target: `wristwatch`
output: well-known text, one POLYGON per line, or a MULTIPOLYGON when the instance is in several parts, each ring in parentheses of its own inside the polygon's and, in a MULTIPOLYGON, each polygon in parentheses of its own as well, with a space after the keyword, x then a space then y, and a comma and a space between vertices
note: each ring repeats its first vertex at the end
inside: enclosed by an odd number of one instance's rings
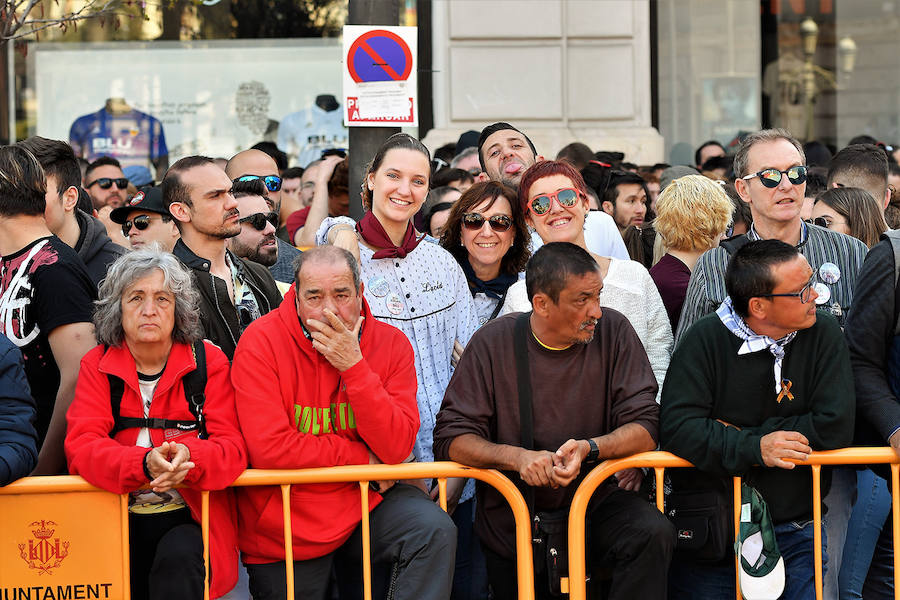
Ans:
POLYGON ((596 462, 599 457, 599 449, 596 443, 592 438, 588 438, 587 441, 589 445, 590 449, 588 454, 585 459, 588 462, 596 462))

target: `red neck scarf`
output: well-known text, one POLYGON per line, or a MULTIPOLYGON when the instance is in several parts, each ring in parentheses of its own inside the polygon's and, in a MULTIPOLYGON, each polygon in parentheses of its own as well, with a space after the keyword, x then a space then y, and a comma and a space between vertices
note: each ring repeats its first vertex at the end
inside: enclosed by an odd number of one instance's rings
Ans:
POLYGON ((406 232, 400 246, 395 246, 381 224, 370 210, 356 225, 356 230, 367 244, 377 249, 373 256, 374 259, 389 258, 404 258, 415 249, 425 236, 423 235, 417 239, 412 222, 408 223, 406 232))

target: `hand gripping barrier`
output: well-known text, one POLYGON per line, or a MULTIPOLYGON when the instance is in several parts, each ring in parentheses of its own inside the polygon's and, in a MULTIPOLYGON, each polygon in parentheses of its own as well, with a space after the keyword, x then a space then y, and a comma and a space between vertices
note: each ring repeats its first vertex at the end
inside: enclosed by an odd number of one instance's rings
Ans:
MULTIPOLYGON (((40 598, 106 599, 117 598, 129 599, 128 494, 116 495, 101 490, 74 476, 24 478, 0 489, 0 599, 15 598, 40 598), (104 551, 118 550, 117 559, 110 560, 104 551)), ((530 521, 526 503, 516 486, 499 471, 470 468, 451 462, 391 465, 354 465, 298 470, 246 470, 231 487, 280 485, 283 502, 287 599, 293 600, 293 554, 289 498, 291 485, 316 483, 359 482, 361 496, 364 590, 366 600, 371 600, 371 565, 369 535, 368 486, 370 481, 437 478, 440 494, 440 506, 446 511, 446 479, 457 477, 477 479, 497 489, 509 503, 515 518, 519 600, 534 600, 534 590, 530 521)), ((209 495, 202 492, 201 525, 207 574, 209 570, 209 495)), ((204 598, 210 599, 207 579, 204 598)))
MULTIPOLYGON (((585 520, 588 503, 597 487, 616 472, 627 468, 648 467, 654 470, 657 494, 656 502, 658 510, 663 511, 663 477, 665 468, 693 467, 691 463, 668 452, 645 452, 621 459, 605 461, 593 469, 585 478, 576 491, 570 508, 568 530, 569 560, 569 578, 563 584, 568 586, 570 600, 586 600, 585 520)), ((893 548, 898 548, 900 543, 900 458, 890 447, 880 448, 848 448, 830 451, 812 452, 805 461, 795 461, 799 468, 810 467, 812 472, 813 496, 815 579, 816 599, 822 600, 822 565, 821 467, 827 465, 851 465, 890 464, 891 475, 893 548)), ((741 502, 741 477, 733 477, 736 537, 739 531, 741 502)), ((900 552, 894 552, 894 582, 900 581, 900 552)), ((736 578, 737 600, 741 600, 736 563, 736 578)), ((894 598, 900 600, 900 586, 895 585, 894 598)))

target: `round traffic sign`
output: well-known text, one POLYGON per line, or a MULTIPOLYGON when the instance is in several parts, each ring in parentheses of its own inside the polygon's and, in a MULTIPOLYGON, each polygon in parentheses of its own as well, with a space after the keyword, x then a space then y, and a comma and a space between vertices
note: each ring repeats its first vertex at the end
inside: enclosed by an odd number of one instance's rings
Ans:
POLYGON ((411 73, 413 60, 411 51, 408 45, 401 37, 394 33, 386 30, 374 30, 365 33, 355 40, 350 48, 346 59, 350 75, 355 82, 398 81, 405 81, 411 73))

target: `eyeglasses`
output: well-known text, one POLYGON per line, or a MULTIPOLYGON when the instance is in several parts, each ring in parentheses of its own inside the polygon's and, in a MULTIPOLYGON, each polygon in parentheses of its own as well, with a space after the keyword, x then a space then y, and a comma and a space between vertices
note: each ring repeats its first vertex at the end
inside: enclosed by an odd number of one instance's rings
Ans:
POLYGON ((110 189, 114 182, 118 189, 126 189, 128 185, 129 181, 127 178, 113 178, 104 177, 94 180, 85 187, 89 188, 96 184, 98 184, 100 188, 105 190, 110 189))
POLYGON ((758 297, 798 297, 803 304, 808 303, 811 299, 812 292, 817 282, 817 278, 815 272, 814 272, 810 279, 799 292, 791 293, 765 294, 759 294, 758 297))
POLYGON ((243 175, 235 179, 234 182, 242 182, 258 180, 263 180, 268 191, 275 192, 281 190, 282 184, 282 178, 278 176, 274 175, 263 176, 246 174, 248 175, 243 175))
POLYGON ((147 229, 152 221, 152 217, 149 215, 140 215, 131 220, 128 220, 122 224, 122 232, 125 237, 129 237, 132 226, 138 230, 143 231, 147 229))
POLYGON ((570 188, 564 188, 555 193, 551 194, 540 195, 531 200, 528 205, 531 212, 537 215, 543 215, 549 212, 551 208, 554 199, 563 207, 573 207, 577 202, 579 195, 577 190, 570 188))
POLYGON ((263 231, 266 227, 267 223, 271 223, 277 230, 278 226, 278 214, 274 212, 268 213, 256 213, 239 219, 239 223, 249 223, 256 231, 263 231))
POLYGON ((765 169, 753 174, 747 175, 741 178, 743 180, 748 180, 758 176, 762 184, 768 188, 775 188, 780 184, 783 174, 786 174, 790 183, 794 185, 799 185, 803 183, 807 180, 808 167, 803 165, 797 165, 783 171, 773 168, 765 169))
POLYGON ((509 230, 513 223, 512 219, 508 216, 504 215, 494 215, 486 219, 482 214, 473 212, 463 214, 462 219, 462 224, 466 229, 476 231, 481 230, 486 221, 489 223, 491 229, 496 232, 504 232, 509 230))

